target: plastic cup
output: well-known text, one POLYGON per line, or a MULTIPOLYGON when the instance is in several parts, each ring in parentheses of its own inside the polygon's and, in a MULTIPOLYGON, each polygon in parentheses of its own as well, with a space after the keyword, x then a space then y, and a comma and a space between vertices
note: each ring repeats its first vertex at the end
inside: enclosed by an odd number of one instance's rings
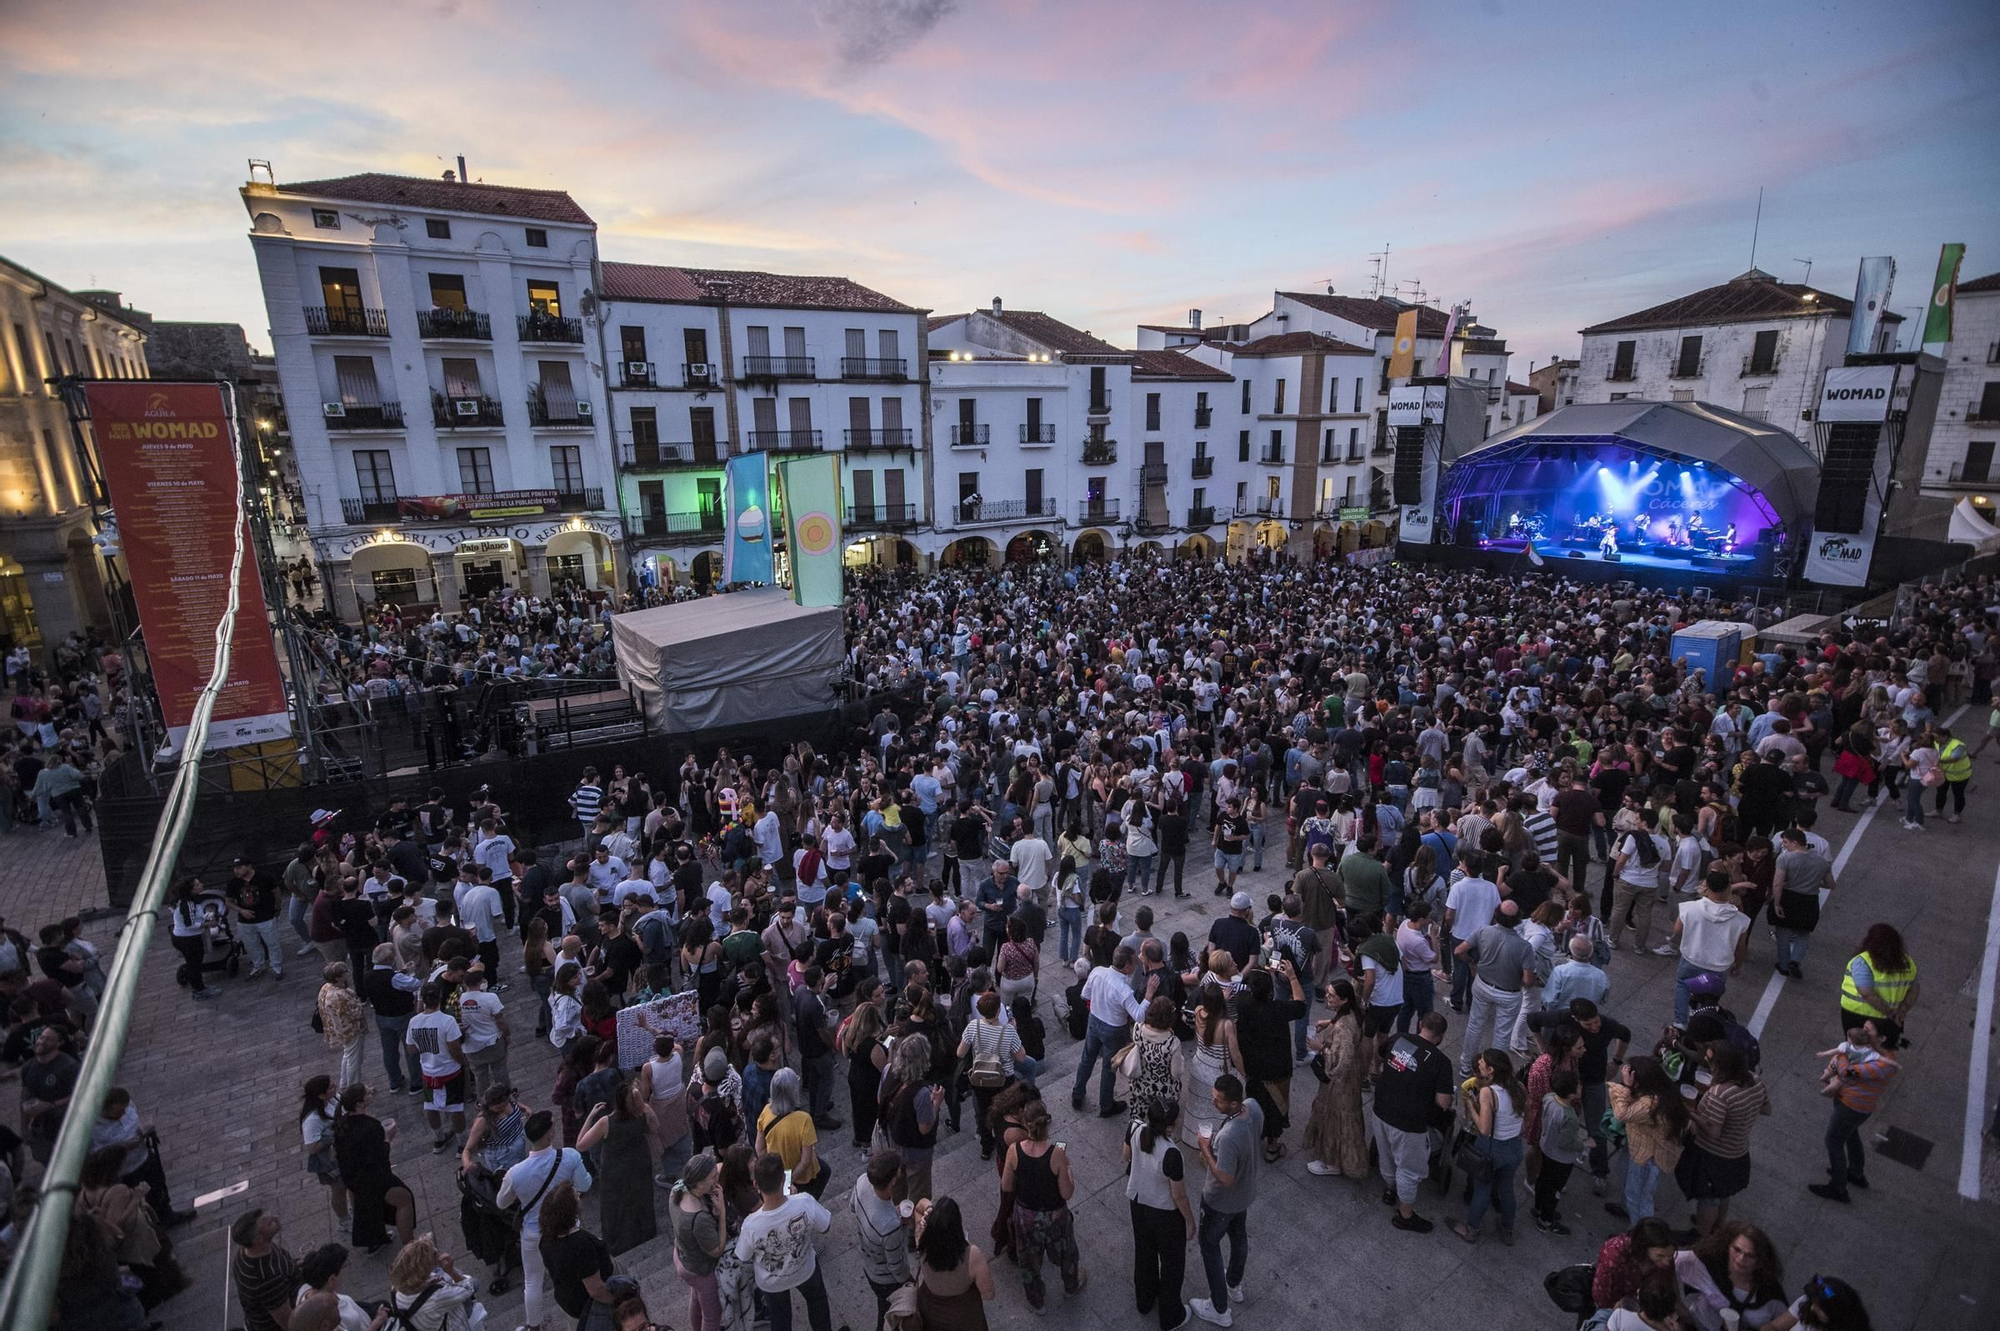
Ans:
POLYGON ((1212 1125, 1208 1124, 1203 1124, 1198 1128, 1198 1133, 1201 1140, 1205 1142, 1212 1140, 1214 1130, 1212 1125))
POLYGON ((1738 1331, 1741 1319, 1739 1311, 1733 1308, 1720 1309, 1720 1315, 1723 1331, 1738 1331))
POLYGON ((899 1204, 898 1210, 900 1215, 904 1220, 908 1220, 912 1218, 914 1211, 914 1203, 908 1199, 899 1204))

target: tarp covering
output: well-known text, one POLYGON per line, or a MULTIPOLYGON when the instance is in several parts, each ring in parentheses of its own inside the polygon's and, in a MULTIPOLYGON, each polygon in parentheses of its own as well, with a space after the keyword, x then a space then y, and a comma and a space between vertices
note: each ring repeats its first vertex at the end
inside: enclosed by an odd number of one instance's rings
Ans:
POLYGON ((1973 545, 1983 553, 1988 543, 2000 537, 2000 529, 1984 516, 1968 496, 1953 507, 1947 540, 1973 545))
POLYGON ((1707 402, 1627 402, 1570 405, 1499 434, 1464 456, 1475 464, 1502 449, 1517 449, 1543 443, 1619 443, 1689 457, 1717 465, 1762 492, 1795 534, 1811 525, 1819 485, 1820 463, 1799 439, 1778 427, 1707 402))
POLYGON ((670 732, 716 729, 828 710, 838 705, 836 681, 844 662, 843 613, 838 607, 806 608, 795 605, 785 590, 770 588, 714 596, 617 615, 612 620, 614 645, 622 678, 641 695, 649 720, 670 732))

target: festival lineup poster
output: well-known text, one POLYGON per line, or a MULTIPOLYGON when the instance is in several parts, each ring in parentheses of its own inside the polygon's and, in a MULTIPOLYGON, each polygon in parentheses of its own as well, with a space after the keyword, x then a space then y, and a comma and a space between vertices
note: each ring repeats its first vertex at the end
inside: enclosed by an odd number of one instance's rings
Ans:
MULTIPOLYGON (((171 750, 184 745, 199 695, 214 669, 216 628, 226 610, 236 534, 239 476, 233 433, 220 384, 86 383, 85 393, 171 750)), ((229 672, 213 710, 205 747, 219 749, 284 738, 291 730, 287 701, 264 600, 256 556, 245 521, 243 558, 229 672)))
POLYGON ((623 1008, 617 1014, 617 1065, 622 1070, 633 1070, 652 1057, 655 1037, 661 1034, 672 1034, 686 1050, 691 1051, 701 1035, 698 991, 688 990, 649 1002, 623 1008))

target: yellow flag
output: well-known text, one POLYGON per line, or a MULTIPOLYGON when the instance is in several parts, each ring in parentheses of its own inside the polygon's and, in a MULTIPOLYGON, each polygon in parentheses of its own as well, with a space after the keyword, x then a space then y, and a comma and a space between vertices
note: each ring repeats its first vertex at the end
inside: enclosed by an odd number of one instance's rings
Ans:
POLYGON ((1414 373, 1415 363, 1418 313, 1415 308, 1405 309, 1399 316, 1395 328, 1395 338, 1391 357, 1388 364, 1388 374, 1391 379, 1410 377, 1414 373))

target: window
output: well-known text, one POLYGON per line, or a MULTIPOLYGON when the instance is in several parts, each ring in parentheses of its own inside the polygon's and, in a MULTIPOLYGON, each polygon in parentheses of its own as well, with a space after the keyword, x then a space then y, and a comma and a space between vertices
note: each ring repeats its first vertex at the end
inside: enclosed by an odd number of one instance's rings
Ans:
POLYGON ((1251 399, 1251 384, 1247 378, 1241 383, 1241 400, 1240 411, 1244 414, 1249 414, 1252 408, 1251 399))
POLYGON ((551 469, 555 489, 561 495, 578 495, 584 490, 584 482, 580 446, 570 445, 550 447, 551 469))
POLYGON ((538 391, 547 419, 554 422, 578 420, 577 398, 571 377, 569 363, 565 361, 538 361, 538 391))
POLYGON ((1777 361, 1779 330, 1760 330, 1755 334, 1748 372, 1754 374, 1769 374, 1775 372, 1777 361))
POLYGON ((335 365, 337 389, 340 402, 346 406, 374 407, 380 404, 379 388, 373 359, 369 357, 335 356, 335 365))
POLYGON ((554 317, 560 317, 562 313, 559 288, 555 283, 536 279, 527 279, 528 304, 532 313, 554 317))
POLYGON ((1978 419, 1986 421, 2000 420, 2000 382, 1988 382, 1983 384, 1980 401, 1976 411, 1978 419))
POLYGON ((365 504, 392 503, 397 497, 390 451, 385 450, 357 450, 354 457, 360 499, 365 504))
POLYGON ((1333 428, 1329 427, 1324 430, 1321 457, 1321 462, 1333 462, 1338 460, 1334 439, 1335 433, 1333 428))
POLYGON ((657 425, 656 407, 633 407, 630 414, 631 431, 635 445, 651 448, 657 448, 659 437, 657 425))
POLYGON ((1032 468, 1025 471, 1026 512, 1031 516, 1038 516, 1042 513, 1045 496, 1045 474, 1042 468, 1032 468))
POLYGON ((456 450, 460 476, 461 492, 469 494, 494 494, 494 484, 490 449, 483 447, 471 448, 460 448, 456 450))
POLYGON ((431 218, 426 220, 426 233, 429 238, 438 239, 449 239, 451 235, 450 222, 446 219, 431 218))
POLYGON ((529 247, 544 248, 548 247, 547 229, 530 227, 526 229, 526 243, 529 247))
POLYGON ((1968 482, 1987 483, 1991 478, 1992 461, 1995 445, 1993 440, 1969 441, 1965 460, 1962 465, 1959 479, 1968 482))
POLYGON ((311 214, 314 227, 321 229, 340 229, 339 214, 335 210, 313 209, 311 214))
POLYGON ((377 604, 390 604, 405 606, 417 603, 422 600, 418 593, 417 576, 418 570, 411 568, 376 570, 371 573, 371 580, 374 599, 377 604))
POLYGON ((801 326, 788 326, 783 329, 785 356, 792 360, 804 360, 807 356, 805 329, 801 326))
POLYGON ((1364 381, 1362 377, 1358 377, 1354 380, 1353 403, 1352 410, 1358 414, 1363 410, 1362 399, 1364 381))
POLYGON ((1626 340, 1616 343, 1613 368, 1609 377, 1614 380, 1631 380, 1635 374, 1636 341, 1626 340))
POLYGON ((1688 335, 1681 339, 1673 377, 1682 378, 1698 377, 1701 372, 1703 338, 1699 335, 1688 335))
POLYGON ((1281 430, 1273 429, 1270 434, 1266 455, 1266 461, 1281 462, 1284 458, 1283 435, 1281 430))
POLYGON ((903 429, 903 400, 899 397, 886 397, 881 400, 881 422, 886 442, 893 444, 899 443, 903 429))
POLYGON ((330 316, 350 316, 359 319, 362 303, 357 269, 321 267, 319 271, 324 305, 330 316))
POLYGON ((640 326, 620 326, 620 346, 622 359, 629 363, 642 363, 648 360, 645 329, 640 326))
POLYGON ((72 339, 65 335, 63 342, 66 355, 66 363, 70 374, 80 374, 82 368, 72 339))
POLYGON ((464 312, 468 310, 464 279, 461 275, 432 273, 428 275, 431 305, 434 309, 464 312))
POLYGON ((34 353, 31 339, 24 325, 16 321, 13 326, 17 354, 20 360, 20 373, 22 378, 24 391, 34 382, 44 377, 39 370, 34 353))
MULTIPOLYGON (((1239 462, 1246 462, 1250 461, 1250 430, 1242 430, 1239 434, 1239 462)), ((1245 387, 1246 396, 1248 391, 1248 385, 1246 382, 1245 387)))
POLYGON ((1671 390, 1671 400, 1675 402, 1694 402, 1696 395, 1694 389, 1686 388, 1676 388, 1671 390))
POLYGON ((1286 387, 1286 381, 1283 377, 1276 379, 1273 403, 1273 414, 1281 414, 1285 413, 1286 387))
POLYGON ((51 376, 59 377, 64 373, 63 364, 59 354, 53 333, 45 330, 44 335, 47 352, 47 362, 51 376))
POLYGON ((1156 392, 1146 394, 1146 423, 1145 428, 1149 431, 1157 431, 1161 429, 1161 394, 1156 392))
POLYGON ((702 328, 685 328, 683 332, 684 354, 689 365, 707 365, 709 361, 706 336, 706 330, 702 328))
POLYGON ((1100 414, 1108 413, 1109 407, 1107 388, 1106 369, 1101 366, 1093 366, 1090 373, 1090 411, 1100 414))
POLYGON ((483 392, 477 361, 467 358, 447 358, 442 361, 446 398, 472 398, 482 396, 483 392))

